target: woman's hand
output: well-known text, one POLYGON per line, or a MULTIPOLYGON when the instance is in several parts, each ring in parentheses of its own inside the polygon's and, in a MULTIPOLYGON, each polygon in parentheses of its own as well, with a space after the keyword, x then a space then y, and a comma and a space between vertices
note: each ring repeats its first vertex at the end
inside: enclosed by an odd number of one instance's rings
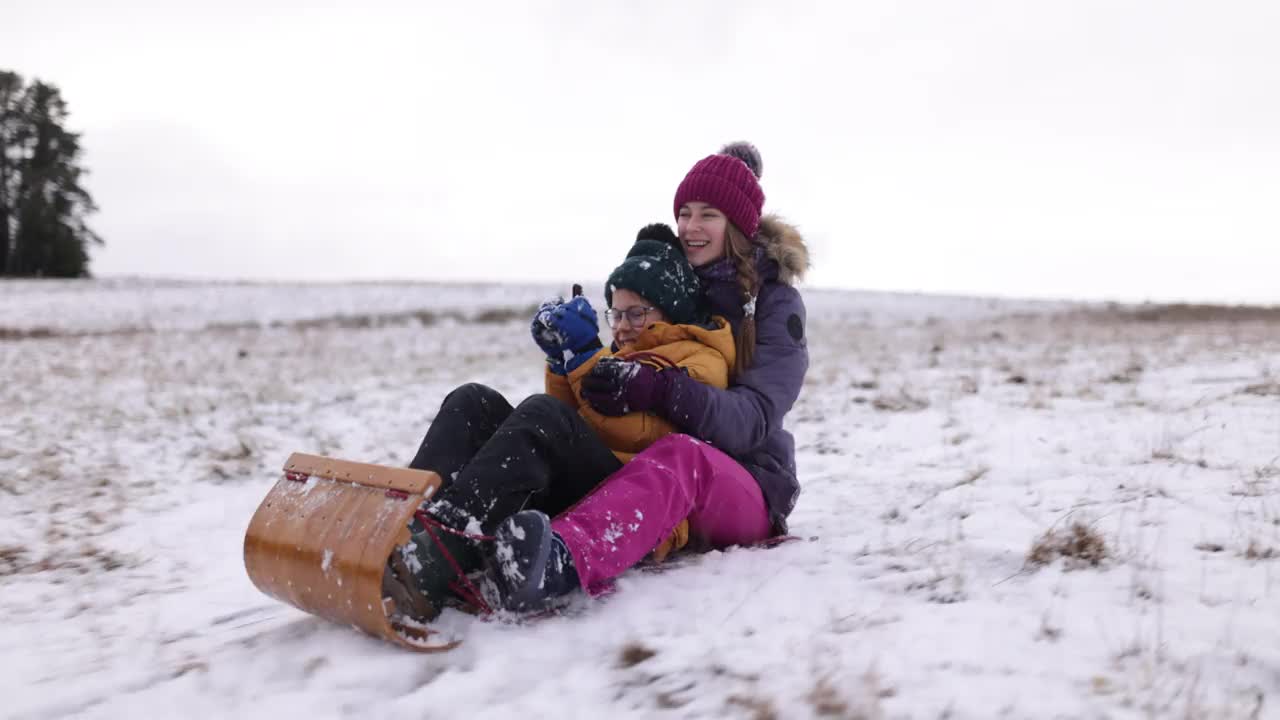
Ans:
POLYGON ((662 406, 669 391, 671 376, 642 363, 610 357, 601 359, 582 380, 581 397, 599 413, 609 416, 618 416, 637 411, 648 411, 662 406))

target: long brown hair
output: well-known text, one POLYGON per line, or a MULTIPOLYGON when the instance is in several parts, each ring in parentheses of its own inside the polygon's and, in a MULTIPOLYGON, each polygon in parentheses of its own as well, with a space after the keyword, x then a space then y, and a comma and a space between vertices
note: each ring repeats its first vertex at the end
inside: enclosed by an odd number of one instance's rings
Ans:
POLYGON ((754 314, 755 300, 759 291, 759 277, 754 257, 755 244, 740 230, 730 222, 726 224, 726 253, 733 263, 736 272, 740 297, 744 307, 749 307, 752 311, 744 316, 735 335, 735 362, 733 371, 735 377, 739 376, 751 366, 756 340, 756 327, 754 314))

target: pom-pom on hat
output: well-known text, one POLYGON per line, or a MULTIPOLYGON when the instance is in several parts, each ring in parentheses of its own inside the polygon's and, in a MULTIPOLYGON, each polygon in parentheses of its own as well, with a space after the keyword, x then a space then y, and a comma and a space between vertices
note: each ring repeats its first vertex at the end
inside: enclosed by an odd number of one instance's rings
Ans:
POLYGON ((675 194, 674 209, 677 218, 682 206, 690 202, 704 202, 723 212, 730 221, 749 238, 753 238, 757 231, 765 197, 758 183, 763 168, 761 155, 755 146, 746 142, 734 142, 725 146, 716 154, 708 156, 697 162, 681 182, 675 194))
POLYGON ((699 320, 699 301, 702 283, 691 266, 671 229, 664 224, 652 224, 642 229, 623 263, 610 274, 605 286, 605 300, 611 308, 614 289, 626 289, 641 295, 664 313, 672 324, 688 324, 699 320))

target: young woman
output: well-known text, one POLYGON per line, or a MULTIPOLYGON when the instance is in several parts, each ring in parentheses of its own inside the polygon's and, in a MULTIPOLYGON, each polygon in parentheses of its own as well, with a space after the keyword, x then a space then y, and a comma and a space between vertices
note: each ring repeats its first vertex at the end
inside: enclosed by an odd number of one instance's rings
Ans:
POLYGON ((797 399, 808 367, 804 304, 794 285, 809 266, 807 250, 797 230, 773 216, 762 216, 764 196, 758 182, 762 166, 759 153, 751 144, 735 143, 697 162, 676 189, 674 205, 680 243, 703 284, 703 298, 712 312, 730 320, 736 347, 733 376, 727 390, 700 383, 675 369, 657 369, 632 361, 597 363, 582 381, 582 396, 596 411, 608 416, 640 411, 662 417, 683 432, 660 438, 570 508, 558 514, 538 508, 521 511, 500 522, 490 553, 491 575, 504 607, 513 610, 537 610, 581 586, 591 593, 602 591, 612 579, 644 558, 677 528, 687 527, 691 544, 712 549, 757 542, 786 531, 786 522, 799 494, 793 438, 783 427, 783 419, 797 399))

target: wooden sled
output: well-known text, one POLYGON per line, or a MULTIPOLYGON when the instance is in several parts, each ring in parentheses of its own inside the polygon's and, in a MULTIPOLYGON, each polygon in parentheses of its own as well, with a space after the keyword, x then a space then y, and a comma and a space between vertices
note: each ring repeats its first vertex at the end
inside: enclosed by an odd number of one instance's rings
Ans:
POLYGON ((284 466, 284 475, 272 488, 254 514, 245 535, 244 556, 248 576, 262 592, 302 610, 341 624, 351 625, 400 646, 419 651, 445 651, 457 646, 457 641, 445 642, 431 636, 440 634, 422 624, 403 617, 382 591, 383 575, 392 552, 410 540, 408 524, 421 503, 441 486, 441 478, 433 472, 360 463, 294 452, 284 466))

